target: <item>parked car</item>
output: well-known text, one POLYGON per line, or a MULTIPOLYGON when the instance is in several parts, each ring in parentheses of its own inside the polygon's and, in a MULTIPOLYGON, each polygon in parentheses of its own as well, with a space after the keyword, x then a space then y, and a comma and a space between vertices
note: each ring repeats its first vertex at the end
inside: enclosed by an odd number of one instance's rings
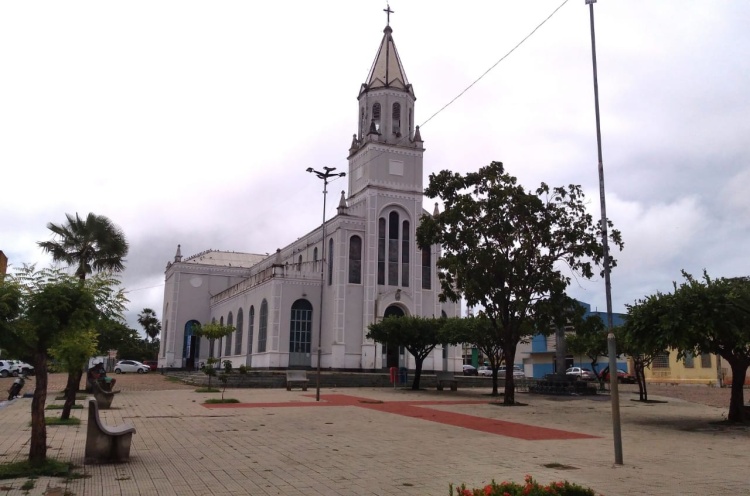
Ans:
POLYGON ((137 361, 133 360, 121 360, 116 363, 114 369, 116 374, 133 372, 142 373, 147 373, 151 370, 149 366, 137 361))
POLYGON ((482 376, 491 377, 492 375, 492 368, 488 366, 482 366, 478 367, 477 372, 478 376, 482 376))
POLYGON ((156 371, 158 367, 158 361, 156 360, 145 360, 144 359, 143 364, 149 366, 152 371, 156 371))
POLYGON ((463 375, 469 376, 474 375, 478 375, 478 371, 477 368, 471 365, 466 364, 464 365, 463 366, 463 375))
POLYGON ((566 376, 576 376, 583 380, 594 380, 596 377, 594 373, 590 369, 581 367, 571 367, 566 370, 566 376))
POLYGON ((18 360, 9 360, 15 363, 18 373, 23 373, 27 375, 34 375, 34 367, 28 363, 18 360))
POLYGON ((12 375, 14 376, 18 376, 18 368, 14 361, 8 360, 0 360, 0 376, 4 378, 12 375))
MULTIPOLYGON (((632 375, 621 369, 617 369, 617 377, 618 383, 623 383, 634 384, 637 382, 635 376, 632 375)), ((599 374, 600 378, 605 381, 610 381, 609 367, 605 367, 599 374)))
MULTIPOLYGON (((513 375, 514 379, 525 378, 525 374, 523 370, 518 366, 513 366, 513 375)), ((506 374, 506 365, 501 365, 498 370, 498 376, 501 378, 505 378, 506 374)))

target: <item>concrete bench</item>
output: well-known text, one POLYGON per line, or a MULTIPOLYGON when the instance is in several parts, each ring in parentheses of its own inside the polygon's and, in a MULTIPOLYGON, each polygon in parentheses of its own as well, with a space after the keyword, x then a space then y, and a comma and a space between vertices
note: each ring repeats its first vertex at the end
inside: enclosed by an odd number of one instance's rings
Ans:
POLYGON ((135 432, 135 426, 128 424, 124 424, 117 426, 106 426, 102 424, 99 415, 98 402, 94 399, 90 399, 89 404, 87 433, 85 451, 85 463, 90 464, 127 462, 129 458, 132 436, 135 432))
POLYGON ((436 372, 437 384, 437 390, 443 390, 445 385, 449 385, 451 391, 457 391, 458 384, 458 380, 455 376, 454 372, 441 372, 436 372))
POLYGON ((287 391, 290 391, 292 387, 301 387, 303 391, 307 391, 308 381, 307 376, 305 370, 286 370, 286 387, 287 391))
POLYGON ((94 396, 98 404, 99 409, 108 409, 110 408, 115 395, 121 391, 108 391, 102 388, 102 387, 98 381, 94 381, 92 384, 92 388, 94 396))

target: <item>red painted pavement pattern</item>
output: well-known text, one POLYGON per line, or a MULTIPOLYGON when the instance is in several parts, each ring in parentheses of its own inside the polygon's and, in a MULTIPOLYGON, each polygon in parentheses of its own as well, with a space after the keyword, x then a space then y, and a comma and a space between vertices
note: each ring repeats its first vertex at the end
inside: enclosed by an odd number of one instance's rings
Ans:
POLYGON ((597 436, 500 420, 425 408, 434 405, 481 404, 486 404, 486 401, 438 401, 411 401, 387 402, 345 395, 321 395, 321 402, 291 402, 203 404, 207 408, 266 408, 353 406, 445 424, 503 436, 526 440, 557 440, 590 439, 597 438, 597 436))

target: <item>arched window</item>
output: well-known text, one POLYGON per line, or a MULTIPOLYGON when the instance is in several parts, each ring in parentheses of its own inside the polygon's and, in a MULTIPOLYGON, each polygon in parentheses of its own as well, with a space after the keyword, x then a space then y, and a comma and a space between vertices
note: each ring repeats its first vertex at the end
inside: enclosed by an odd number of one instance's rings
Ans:
POLYGON ((408 116, 408 126, 409 138, 412 139, 413 137, 413 109, 409 107, 408 116))
MULTIPOLYGON (((233 332, 225 337, 225 346, 224 355, 227 356, 231 355, 232 350, 231 346, 232 340, 232 336, 236 333, 233 332)), ((233 315, 230 311, 227 318, 227 326, 233 326, 233 315)))
POLYGON ((363 106, 361 109, 359 125, 359 130, 358 137, 361 141, 363 134, 366 130, 365 127, 365 109, 363 106))
POLYGON ((243 333, 243 311, 240 307, 237 314, 237 322, 235 336, 235 355, 241 355, 242 351, 243 333))
POLYGON ((401 108, 400 103, 394 103, 392 107, 392 133, 399 137, 401 136, 400 127, 401 112, 401 108))
POLYGON ((378 219, 378 285, 385 285, 385 263, 386 241, 386 220, 383 218, 378 219))
POLYGON ((334 250, 334 245, 333 238, 329 239, 328 254, 328 285, 332 285, 333 268, 334 250))
POLYGON ((299 255, 298 260, 297 267, 297 271, 301 271, 302 267, 302 255, 299 255))
MULTIPOLYGON (((221 359, 222 353, 222 347, 223 343, 226 338, 227 337, 223 337, 218 340, 217 353, 217 357, 221 359)), ((224 325, 224 316, 220 317, 219 323, 222 327, 224 325)))
POLYGON ((253 350, 254 325, 254 319, 255 313, 254 306, 251 306, 248 313, 248 349, 247 354, 252 356, 253 350))
POLYGON ((312 305, 307 299, 299 299, 294 302, 291 308, 289 353, 311 353, 312 322, 312 305))
POLYGON ((399 282, 398 274, 399 272, 399 214, 394 211, 389 214, 388 223, 389 221, 388 232, 388 286, 398 286, 399 282))
POLYGON ((262 353, 266 351, 267 332, 268 308, 267 301, 263 298, 260 309, 259 324, 258 347, 258 352, 262 353))
POLYGON ((431 263, 431 246, 427 246, 421 250, 422 260, 422 289, 431 290, 431 263))
POLYGON ((361 267, 362 245, 362 241, 360 237, 355 235, 350 238, 349 251, 349 283, 354 284, 361 284, 361 267))
POLYGON ((404 288, 409 286, 409 251, 410 231, 409 233, 410 224, 408 220, 404 220, 402 226, 402 238, 401 245, 402 243, 401 256, 401 284, 404 288))
POLYGON ((317 272, 318 253, 318 249, 316 246, 313 251, 313 262, 314 262, 313 266, 313 270, 317 272))
POLYGON ((381 115, 381 108, 380 103, 374 103, 373 106, 373 118, 372 120, 375 126, 375 130, 379 133, 380 133, 380 129, 381 121, 380 123, 381 115))

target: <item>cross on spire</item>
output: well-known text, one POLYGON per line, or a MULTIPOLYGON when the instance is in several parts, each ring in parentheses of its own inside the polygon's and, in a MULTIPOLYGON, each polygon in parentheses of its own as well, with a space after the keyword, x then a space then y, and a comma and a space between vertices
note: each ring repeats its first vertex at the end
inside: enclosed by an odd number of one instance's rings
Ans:
POLYGON ((390 14, 395 13, 395 12, 391 10, 389 4, 387 4, 387 9, 383 9, 384 13, 385 11, 387 15, 387 24, 389 27, 390 21, 390 14))

